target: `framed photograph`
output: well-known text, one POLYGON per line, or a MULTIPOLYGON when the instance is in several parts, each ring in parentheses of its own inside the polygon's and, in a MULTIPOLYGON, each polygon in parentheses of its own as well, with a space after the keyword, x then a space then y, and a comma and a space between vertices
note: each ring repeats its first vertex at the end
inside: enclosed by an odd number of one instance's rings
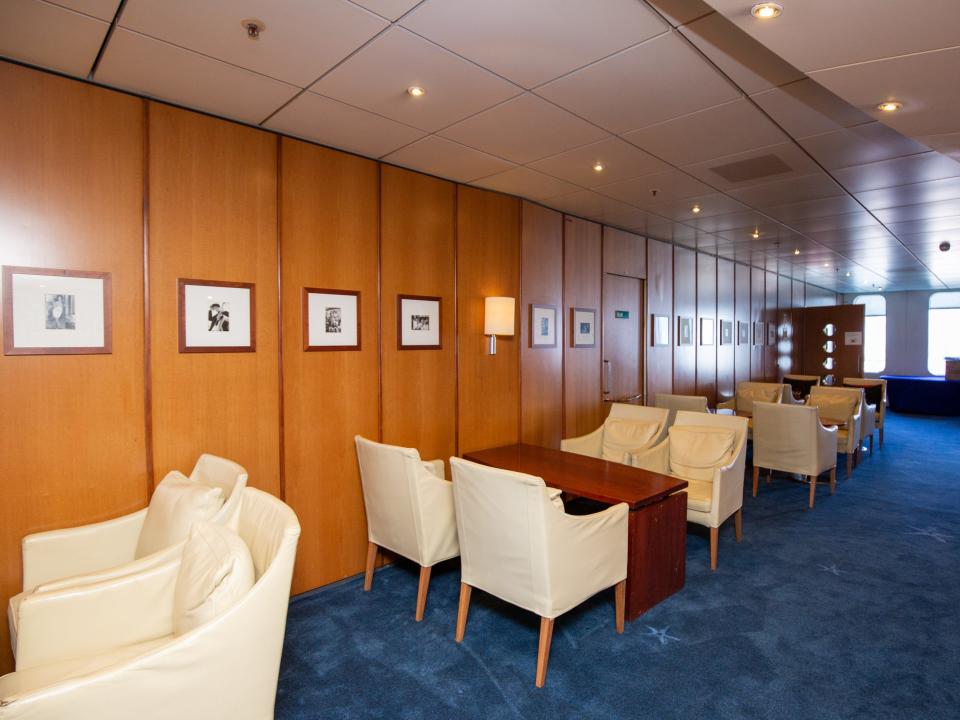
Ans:
POLYGON ((530 347, 535 349, 540 348, 553 348, 557 347, 556 307, 552 305, 530 304, 530 347))
POLYGON ((764 345, 766 341, 765 336, 765 329, 764 322, 753 322, 753 346, 764 345))
POLYGON ((596 309, 580 308, 575 307, 571 309, 572 314, 571 337, 572 347, 579 348, 591 348, 596 346, 596 309))
POLYGON ((652 317, 651 329, 652 327, 651 342, 651 346, 670 346, 670 320, 669 316, 663 315, 654 315, 652 317))
POLYGON ((737 339, 737 345, 750 345, 750 329, 749 322, 737 321, 738 334, 737 339))
POLYGON ((255 323, 255 284, 249 283, 229 282, 179 278, 178 283, 179 311, 179 352, 184 353, 244 352, 254 352, 256 348, 255 323))
POLYGON ((715 343, 714 338, 715 328, 713 318, 700 318, 700 345, 705 346, 711 346, 715 343))
POLYGON ((728 345, 733 344, 733 321, 720 320, 720 345, 728 345))
POLYGON ((678 316, 678 332, 677 336, 678 340, 678 346, 686 346, 694 344, 693 335, 693 318, 691 317, 678 316))
POLYGON ((776 345, 777 340, 776 327, 775 323, 767 323, 767 344, 771 346, 776 345))
POLYGON ((108 354, 112 352, 111 273, 9 266, 4 266, 2 274, 3 296, 4 355, 83 354, 108 354))
POLYGON ((398 349, 403 350, 426 349, 442 349, 441 324, 441 298, 428 296, 398 295, 398 326, 397 331, 398 349))
POLYGON ((361 350, 360 327, 360 292, 304 287, 303 292, 302 306, 304 351, 361 350))

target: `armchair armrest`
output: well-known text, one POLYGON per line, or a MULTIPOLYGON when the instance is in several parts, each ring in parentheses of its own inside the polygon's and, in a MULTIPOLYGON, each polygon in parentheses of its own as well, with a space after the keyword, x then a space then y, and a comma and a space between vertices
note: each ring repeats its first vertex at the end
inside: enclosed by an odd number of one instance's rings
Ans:
POLYGON ((33 593, 23 598, 19 608, 19 630, 17 640, 17 671, 75 657, 81 657, 170 635, 173 631, 172 620, 173 597, 180 562, 177 558, 145 572, 99 583, 45 593, 33 593))
POLYGON ((592 432, 586 435, 561 440, 561 450, 565 451, 593 457, 600 457, 602 453, 603 429, 602 425, 592 432))
POLYGON ((833 425, 826 427, 818 421, 817 434, 817 461, 820 472, 832 467, 836 467, 836 460, 838 449, 838 427, 833 425))
POLYGON ((669 461, 669 438, 666 438, 656 445, 643 451, 631 455, 630 460, 630 464, 635 467, 663 474, 669 474, 670 470, 669 461))
POLYGON ((443 460, 436 460, 424 464, 416 477, 416 491, 418 498, 415 511, 421 558, 419 563, 427 567, 460 554, 457 534, 452 482, 443 478, 443 460), (439 465, 439 476, 436 474, 439 465))
POLYGON ((141 529, 147 512, 146 507, 138 512, 99 523, 26 535, 22 540, 23 586, 24 591, 30 591, 42 583, 67 577, 99 571, 128 563, 133 560, 141 529))
POLYGON ((150 570, 170 561, 179 558, 182 553, 186 540, 147 556, 122 565, 86 574, 73 576, 40 584, 35 588, 34 593, 43 593, 95 584, 150 570))
POLYGON ((724 409, 736 411, 736 399, 735 397, 725 401, 717 403, 716 408, 717 410, 724 409))

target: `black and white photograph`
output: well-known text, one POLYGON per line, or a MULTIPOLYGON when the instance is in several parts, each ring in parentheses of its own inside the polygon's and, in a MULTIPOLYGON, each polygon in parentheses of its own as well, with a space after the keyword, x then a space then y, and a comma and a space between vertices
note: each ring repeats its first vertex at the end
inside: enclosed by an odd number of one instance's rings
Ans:
POLYGON ((678 346, 684 346, 693 345, 693 317, 678 316, 678 332, 677 336, 678 340, 678 346))
POLYGON ((720 345, 729 345, 733 343, 733 322, 726 320, 720 320, 720 345))
POLYGON ((700 345, 705 346, 710 346, 714 345, 715 328, 713 318, 700 318, 700 345))
POLYGON ((741 321, 737 321, 738 334, 737 339, 737 345, 750 345, 750 330, 748 322, 741 321))
POLYGON ((666 315, 657 315, 653 314, 652 319, 651 345, 656 346, 666 346, 670 345, 670 318, 666 315))
POLYGON ((404 295, 398 295, 398 348, 402 350, 415 349, 440 349, 442 345, 441 336, 441 298, 428 296, 404 295))
POLYGON ((112 335, 111 314, 111 273, 5 266, 3 272, 4 353, 8 355, 51 354, 106 354, 111 352, 112 335))
POLYGON ((773 323, 767 323, 767 344, 771 346, 775 345, 777 340, 776 325, 773 323))
POLYGON ((596 343, 596 310, 588 308, 572 308, 572 324, 571 341, 572 347, 579 348, 586 348, 595 347, 596 343))
POLYGON ((360 331, 360 291, 313 288, 303 288, 303 339, 305 351, 361 350, 360 331))
POLYGON ((764 322, 753 322, 753 346, 761 346, 766 344, 765 327, 764 322))
POLYGON ((553 348, 557 346, 557 330, 556 323, 557 311, 554 305, 530 304, 530 348, 553 348))
POLYGON ((181 353, 234 352, 255 352, 254 284, 250 283, 239 283, 223 281, 187 279, 178 279, 179 349, 181 353))

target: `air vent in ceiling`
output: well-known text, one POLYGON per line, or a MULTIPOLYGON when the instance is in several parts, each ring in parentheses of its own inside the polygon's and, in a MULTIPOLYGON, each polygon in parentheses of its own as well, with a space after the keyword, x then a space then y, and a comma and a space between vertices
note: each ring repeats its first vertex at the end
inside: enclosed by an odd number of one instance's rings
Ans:
POLYGON ((711 168, 709 169, 729 182, 736 183, 763 178, 788 172, 793 169, 775 155, 770 154, 711 168))

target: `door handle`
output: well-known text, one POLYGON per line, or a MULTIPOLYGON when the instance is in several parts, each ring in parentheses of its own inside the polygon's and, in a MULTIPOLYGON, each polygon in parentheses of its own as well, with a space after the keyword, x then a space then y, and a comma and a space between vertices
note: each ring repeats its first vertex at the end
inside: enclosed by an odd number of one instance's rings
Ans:
POLYGON ((608 360, 604 360, 603 393, 606 396, 611 393, 613 367, 612 362, 608 360))

